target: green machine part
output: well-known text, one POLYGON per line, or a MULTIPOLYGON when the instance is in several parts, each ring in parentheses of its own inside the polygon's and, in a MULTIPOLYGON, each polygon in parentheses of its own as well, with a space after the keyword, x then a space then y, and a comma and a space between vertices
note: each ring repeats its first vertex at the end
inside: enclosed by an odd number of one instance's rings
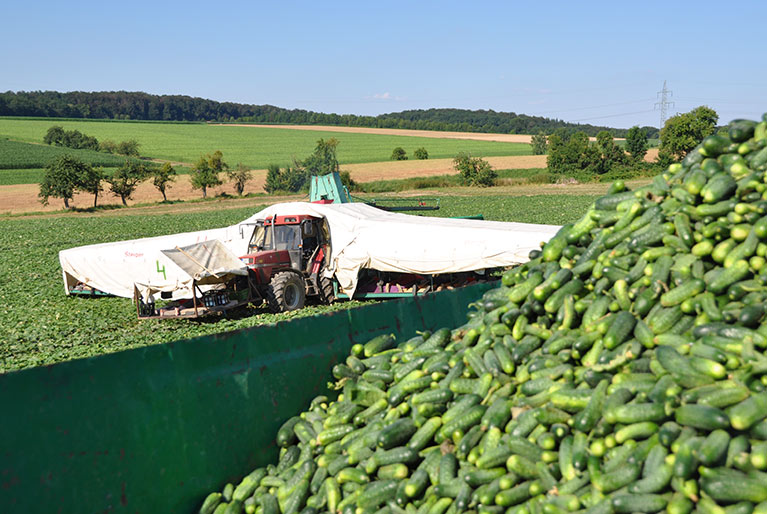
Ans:
POLYGON ((0 375, 0 401, 5 413, 0 428, 0 512, 136 512, 195 513, 207 494, 241 478, 255 468, 277 460, 278 450, 273 438, 285 419, 307 408, 313 396, 326 393, 332 365, 343 360, 353 345, 383 333, 393 333, 401 338, 411 337, 415 331, 463 324, 467 306, 492 285, 481 284, 419 297, 389 301, 329 314, 143 348, 0 375))
POLYGON ((324 201, 331 202, 335 204, 342 203, 351 203, 352 201, 348 191, 342 183, 339 172, 334 172, 321 176, 312 176, 310 187, 310 202, 317 202, 324 201))

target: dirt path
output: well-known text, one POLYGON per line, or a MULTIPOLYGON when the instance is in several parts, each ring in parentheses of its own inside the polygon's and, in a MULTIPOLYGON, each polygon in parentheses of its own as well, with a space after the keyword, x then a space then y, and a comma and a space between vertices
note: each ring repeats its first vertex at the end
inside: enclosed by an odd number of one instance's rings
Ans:
MULTIPOLYGON (((419 161, 398 161, 344 165, 342 169, 349 171, 355 181, 362 183, 387 179, 398 179, 416 176, 420 177, 453 174, 452 159, 434 159, 419 161)), ((51 198, 48 206, 41 205, 37 196, 40 188, 36 183, 22 185, 0 186, 0 214, 15 214, 33 212, 48 212, 62 210, 62 200, 51 198)), ((518 169, 546 167, 545 156, 510 156, 486 158, 495 169, 518 169)), ((168 200, 188 200, 201 198, 201 191, 192 189, 188 175, 180 175, 167 192, 168 200)), ((137 189, 129 203, 131 205, 162 201, 162 195, 150 182, 144 182, 137 189)), ((253 176, 244 189, 246 193, 262 193, 267 170, 252 170, 253 176)), ((214 197, 224 194, 236 197, 234 189, 229 183, 208 190, 208 197, 214 197)), ((93 196, 88 194, 77 194, 72 205, 79 208, 86 208, 93 205, 93 196)), ((119 198, 105 191, 99 198, 99 205, 120 204, 119 198)))
MULTIPOLYGON (((346 133, 354 133, 399 136, 407 136, 442 139, 456 139, 514 143, 531 143, 532 135, 514 134, 484 133, 466 132, 420 130, 338 126, 304 125, 280 125, 232 123, 213 125, 243 127, 276 128, 290 130, 319 131, 346 133)), ((590 137, 590 141, 595 141, 596 137, 590 137)), ((617 141, 624 138, 616 138, 617 141)))

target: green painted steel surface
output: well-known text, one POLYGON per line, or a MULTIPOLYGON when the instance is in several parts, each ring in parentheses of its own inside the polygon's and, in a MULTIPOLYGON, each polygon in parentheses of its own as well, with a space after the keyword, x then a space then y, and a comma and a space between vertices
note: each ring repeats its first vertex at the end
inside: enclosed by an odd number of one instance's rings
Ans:
POLYGON ((315 202, 325 200, 333 201, 331 203, 352 203, 347 189, 342 183, 339 172, 333 172, 322 176, 312 176, 310 187, 310 202, 315 202))
POLYGON ((0 427, 0 512, 44 512, 83 513, 99 512, 194 513, 206 494, 277 458, 275 433, 284 420, 307 407, 312 397, 325 391, 332 365, 345 357, 353 343, 364 342, 378 334, 391 332, 409 338, 415 330, 463 324, 467 305, 493 285, 481 284, 463 289, 381 303, 322 316, 161 345, 0 375, 0 404, 5 412, 0 427))

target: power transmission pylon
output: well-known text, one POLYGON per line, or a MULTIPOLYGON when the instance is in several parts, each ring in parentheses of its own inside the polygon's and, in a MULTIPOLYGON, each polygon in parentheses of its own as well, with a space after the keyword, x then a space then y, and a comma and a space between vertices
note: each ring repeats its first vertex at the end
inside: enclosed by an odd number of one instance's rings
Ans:
POLYGON ((674 106, 674 102, 667 101, 669 97, 673 96, 673 92, 667 89, 666 82, 664 79, 663 90, 657 93, 657 95, 660 99, 660 101, 655 103, 655 110, 660 110, 660 129, 663 129, 667 116, 667 108, 674 106))

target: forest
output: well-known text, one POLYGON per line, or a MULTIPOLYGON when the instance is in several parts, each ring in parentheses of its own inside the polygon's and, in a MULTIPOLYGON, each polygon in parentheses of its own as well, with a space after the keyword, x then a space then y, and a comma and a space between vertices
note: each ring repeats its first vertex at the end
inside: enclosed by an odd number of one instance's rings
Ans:
MULTIPOLYGON (((326 125, 364 127, 494 133, 526 134, 551 133, 556 129, 563 128, 573 132, 582 131, 591 136, 605 129, 615 137, 625 137, 627 130, 586 124, 570 123, 560 120, 514 113, 488 110, 442 109, 411 110, 374 116, 361 116, 350 114, 323 113, 298 109, 286 109, 269 105, 253 105, 218 101, 181 95, 156 95, 140 92, 104 92, 8 91, 0 94, 0 116, 88 119, 107 119, 182 122, 243 122, 277 124, 326 125)), ((658 129, 654 127, 643 127, 649 138, 657 137, 658 129)))

